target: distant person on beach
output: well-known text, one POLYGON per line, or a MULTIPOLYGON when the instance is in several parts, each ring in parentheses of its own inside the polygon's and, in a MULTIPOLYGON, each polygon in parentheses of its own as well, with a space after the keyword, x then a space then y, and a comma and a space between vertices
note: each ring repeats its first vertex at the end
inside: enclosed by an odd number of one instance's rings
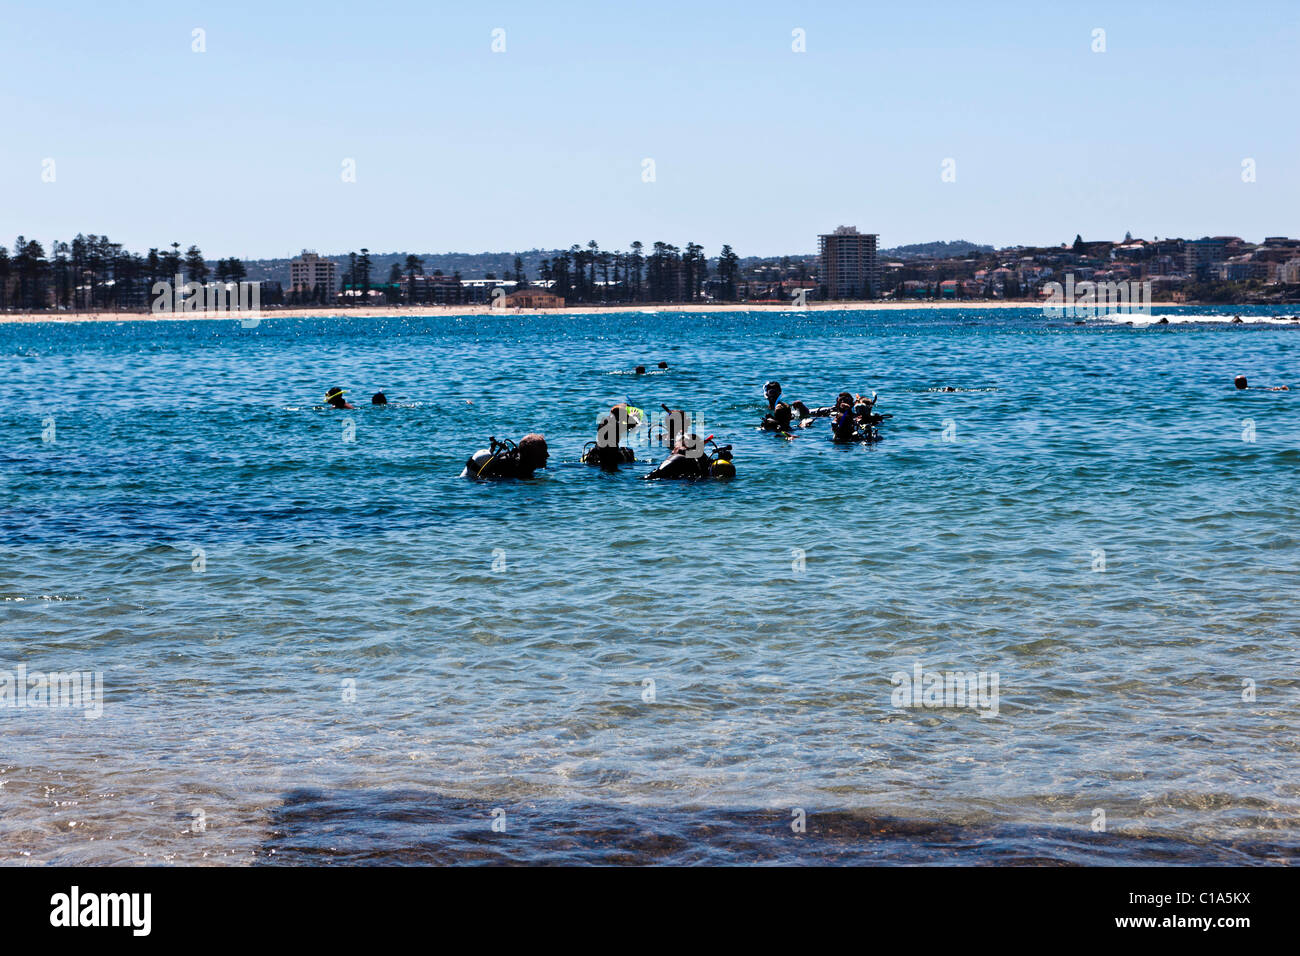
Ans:
POLYGON ((493 438, 488 449, 481 449, 467 460, 464 474, 469 477, 483 479, 510 478, 531 478, 536 470, 546 467, 549 454, 544 435, 531 433, 522 437, 517 445, 512 442, 498 442, 493 438))
MULTIPOLYGON (((1239 375, 1234 378, 1234 383, 1237 389, 1242 390, 1246 390, 1252 388, 1248 383, 1247 377, 1243 375, 1239 375)), ((1283 385, 1279 386, 1255 386, 1252 390, 1281 391, 1290 391, 1289 386, 1283 385)))
POLYGON ((388 405, 388 400, 382 391, 374 394, 371 400, 372 405, 388 405))
POLYGON ((325 400, 328 405, 336 409, 344 410, 356 408, 346 400, 344 390, 338 387, 334 387, 329 389, 325 395, 325 400))
POLYGON ((775 381, 769 381, 763 387, 764 396, 768 403, 770 411, 774 410, 782 391, 780 383, 775 381))

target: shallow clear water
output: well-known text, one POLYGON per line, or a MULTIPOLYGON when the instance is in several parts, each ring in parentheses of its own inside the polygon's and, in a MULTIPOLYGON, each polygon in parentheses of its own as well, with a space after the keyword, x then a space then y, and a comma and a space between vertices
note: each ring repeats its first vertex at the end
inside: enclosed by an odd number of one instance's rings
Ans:
POLYGON ((1236 392, 1232 375, 1295 385, 1300 332, 1287 321, 1257 322, 1282 310, 1234 308, 1166 326, 1048 320, 1035 310, 270 320, 251 330, 226 322, 0 325, 10 398, 0 412, 0 669, 103 672, 103 714, 0 706, 0 861, 14 863, 515 859, 720 861, 810 859, 808 845, 783 842, 796 807, 816 821, 853 819, 867 829, 824 858, 926 860, 932 828, 954 835, 932 858, 1086 861, 1288 859, 1300 845, 1300 616, 1296 596, 1300 392, 1236 392), (640 463, 609 476, 577 463, 598 412, 623 399, 650 410, 664 402, 704 416, 703 430, 735 445, 736 480, 696 485, 639 482, 662 449, 639 448, 640 463), (789 440, 755 431, 767 378, 814 405, 845 389, 878 391, 885 440, 871 447, 830 445, 825 421, 789 440), (997 676, 997 716, 958 706, 897 708, 892 675, 921 668, 997 676), (488 435, 516 437, 534 429, 549 437, 552 465, 531 482, 476 484, 457 475, 488 435), (321 410, 320 395, 337 383, 360 405, 353 413, 321 410), (475 825, 495 844, 488 857, 464 847, 475 825), (675 850, 619 840, 654 831, 675 850), (362 404, 381 388, 395 405, 362 404))

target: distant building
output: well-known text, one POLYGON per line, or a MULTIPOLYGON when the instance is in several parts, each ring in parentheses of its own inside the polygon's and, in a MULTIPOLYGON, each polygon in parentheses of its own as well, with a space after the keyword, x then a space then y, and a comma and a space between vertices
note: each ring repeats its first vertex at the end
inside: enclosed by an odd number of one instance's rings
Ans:
POLYGON ((860 234, 855 226, 840 226, 832 233, 819 236, 820 284, 825 290, 825 297, 830 299, 861 298, 874 297, 880 293, 882 275, 880 263, 877 256, 878 234, 860 234))
POLYGON ((315 294, 318 287, 323 287, 326 294, 332 296, 337 286, 337 266, 333 261, 319 257, 316 253, 304 249, 301 256, 292 260, 290 264, 290 287, 292 292, 299 294, 315 294))
POLYGON ((1228 243, 1226 237, 1206 238, 1189 241, 1184 245, 1185 271, 1194 278, 1204 280, 1213 272, 1217 272, 1216 267, 1227 259, 1227 249, 1228 243))
POLYGON ((409 302, 421 304, 454 305, 461 302, 461 281, 453 276, 416 274, 402 279, 402 286, 409 302))
POLYGON ((508 307, 513 308, 539 309, 552 308, 563 308, 565 304, 565 299, 552 291, 542 288, 526 287, 509 293, 506 297, 508 307))

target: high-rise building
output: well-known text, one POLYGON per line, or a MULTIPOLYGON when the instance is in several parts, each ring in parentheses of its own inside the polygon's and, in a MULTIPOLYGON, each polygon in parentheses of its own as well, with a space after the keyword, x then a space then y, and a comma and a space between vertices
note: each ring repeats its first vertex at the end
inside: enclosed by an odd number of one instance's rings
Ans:
POLYGON ((832 299, 873 298, 880 293, 882 275, 877 253, 878 234, 859 233, 855 226, 840 226, 832 233, 819 236, 820 284, 826 297, 832 299))
POLYGON ((1205 237, 1201 239, 1188 241, 1184 246, 1185 271, 1196 279, 1203 280, 1209 277, 1212 272, 1217 271, 1216 267, 1227 259, 1227 241, 1222 237, 1205 237))
POLYGON ((336 289, 337 279, 337 267, 333 261, 319 257, 316 253, 304 249, 301 256, 292 260, 290 264, 290 285, 293 292, 314 294, 319 286, 323 286, 327 295, 333 295, 336 289))

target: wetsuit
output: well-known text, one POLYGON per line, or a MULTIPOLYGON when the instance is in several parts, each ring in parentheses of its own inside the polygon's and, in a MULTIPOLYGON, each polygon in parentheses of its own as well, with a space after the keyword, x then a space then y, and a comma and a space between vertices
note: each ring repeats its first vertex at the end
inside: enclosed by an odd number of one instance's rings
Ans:
POLYGON ((510 452, 501 452, 494 456, 489 449, 481 449, 468 459, 465 466, 468 477, 485 479, 494 478, 532 478, 536 468, 525 465, 520 459, 517 450, 510 452))
POLYGON ((709 473, 709 467, 707 457, 702 453, 695 457, 691 457, 683 452, 674 452, 650 473, 646 475, 646 479, 662 479, 707 477, 709 473))
POLYGON ((585 453, 583 460, 588 464, 597 465, 603 468, 616 468, 621 464, 635 462, 635 455, 632 449, 620 446, 609 445, 603 446, 597 444, 585 453))

